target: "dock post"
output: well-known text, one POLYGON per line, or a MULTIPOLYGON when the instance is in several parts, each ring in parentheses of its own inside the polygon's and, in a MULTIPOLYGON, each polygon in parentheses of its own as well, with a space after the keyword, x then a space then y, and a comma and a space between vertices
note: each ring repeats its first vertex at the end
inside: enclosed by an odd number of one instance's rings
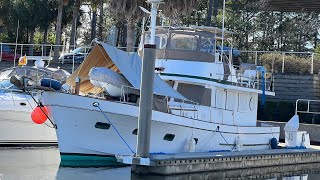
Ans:
MULTIPOLYGON (((143 53, 142 72, 140 90, 140 101, 138 123, 138 130, 136 156, 137 157, 132 160, 137 162, 139 158, 149 158, 150 145, 151 123, 152 114, 153 100, 154 78, 155 56, 156 45, 150 44, 145 44, 143 53)), ((132 172, 139 174, 142 173, 146 173, 148 167, 139 165, 132 165, 132 172)), ((133 164, 139 164, 138 162, 133 164)))

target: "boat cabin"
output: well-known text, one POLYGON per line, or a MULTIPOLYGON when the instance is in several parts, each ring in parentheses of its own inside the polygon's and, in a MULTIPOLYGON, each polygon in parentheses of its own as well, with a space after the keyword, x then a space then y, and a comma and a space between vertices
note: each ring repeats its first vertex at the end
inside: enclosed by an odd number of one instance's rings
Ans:
MULTIPOLYGON (((231 46, 227 51, 225 46, 223 49, 225 55, 232 57, 233 52, 232 43, 232 32, 226 31, 222 35, 222 30, 217 28, 211 27, 181 27, 177 28, 171 27, 157 27, 155 40, 157 45, 156 58, 161 59, 176 59, 188 61, 209 62, 220 61, 221 57, 218 55, 222 53, 221 52, 222 39, 224 39, 226 45, 231 46)), ((145 32, 143 36, 141 41, 140 50, 142 49, 142 43, 149 43, 150 39, 150 32, 145 32)))

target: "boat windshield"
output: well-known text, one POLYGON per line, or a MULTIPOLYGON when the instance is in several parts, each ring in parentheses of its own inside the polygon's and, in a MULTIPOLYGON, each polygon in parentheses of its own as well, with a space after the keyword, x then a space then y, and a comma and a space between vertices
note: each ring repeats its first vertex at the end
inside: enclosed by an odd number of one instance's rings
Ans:
POLYGON ((201 39, 200 47, 200 51, 203 52, 214 54, 215 50, 215 42, 214 38, 210 37, 208 37, 202 36, 201 39))
POLYGON ((9 69, 7 70, 1 71, 0 74, 0 80, 7 79, 9 79, 10 75, 13 70, 14 69, 9 69))
POLYGON ((195 51, 197 50, 198 40, 198 39, 195 35, 179 34, 173 34, 171 38, 171 44, 170 49, 184 50, 188 50, 195 51))
POLYGON ((19 88, 11 83, 10 80, 4 80, 0 81, 0 91, 11 90, 20 90, 19 88))

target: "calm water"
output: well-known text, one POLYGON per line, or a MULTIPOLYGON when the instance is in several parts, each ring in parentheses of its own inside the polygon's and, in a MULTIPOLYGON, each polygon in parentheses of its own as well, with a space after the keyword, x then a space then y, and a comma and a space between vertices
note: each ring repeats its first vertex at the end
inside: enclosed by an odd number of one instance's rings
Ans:
POLYGON ((204 179, 269 179, 276 180, 280 179, 291 180, 316 180, 320 179, 320 164, 297 165, 293 166, 286 166, 238 170, 223 172, 216 172, 195 174, 191 174, 175 176, 142 176, 131 175, 130 167, 116 168, 68 168, 59 166, 60 161, 58 149, 56 148, 19 149, 3 148, 0 151, 0 180, 81 180, 104 180, 108 179, 125 180, 129 179, 136 180, 144 179, 157 180, 182 180, 187 179, 191 180, 204 179))

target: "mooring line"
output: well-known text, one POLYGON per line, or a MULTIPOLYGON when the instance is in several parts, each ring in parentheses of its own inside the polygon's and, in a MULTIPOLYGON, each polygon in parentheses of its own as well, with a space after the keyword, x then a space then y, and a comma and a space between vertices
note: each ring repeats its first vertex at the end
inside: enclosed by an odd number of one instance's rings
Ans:
POLYGON ((113 124, 105 114, 99 106, 99 103, 95 102, 93 104, 94 107, 97 107, 104 116, 109 122, 111 125, 115 130, 119 136, 126 145, 130 150, 132 153, 135 153, 130 147, 126 141, 124 139, 116 128, 113 124))

